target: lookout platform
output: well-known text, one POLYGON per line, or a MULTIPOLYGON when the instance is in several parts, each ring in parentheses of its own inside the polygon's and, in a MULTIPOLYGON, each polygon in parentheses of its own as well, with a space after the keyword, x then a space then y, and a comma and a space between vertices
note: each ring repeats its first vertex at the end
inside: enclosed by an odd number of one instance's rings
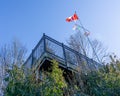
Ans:
POLYGON ((33 50, 32 51, 32 52, 26 61, 24 65, 27 68, 33 68, 34 66, 34 69, 42 69, 40 68, 48 69, 48 68, 50 65, 51 60, 55 59, 58 62, 60 67, 66 70, 75 71, 77 71, 78 67, 81 67, 82 70, 85 70, 89 68, 90 70, 94 70, 98 68, 98 67, 102 65, 98 63, 92 59, 91 59, 84 55, 70 48, 62 43, 59 42, 44 34, 43 34, 42 38, 40 40, 33 50))

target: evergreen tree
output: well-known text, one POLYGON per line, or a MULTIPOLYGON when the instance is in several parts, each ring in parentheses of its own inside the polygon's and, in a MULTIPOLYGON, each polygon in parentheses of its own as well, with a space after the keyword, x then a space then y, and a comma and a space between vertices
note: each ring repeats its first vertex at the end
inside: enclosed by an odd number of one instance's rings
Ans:
MULTIPOLYGON (((54 60, 52 62, 52 71, 51 73, 47 72, 46 71, 47 76, 43 76, 45 77, 42 82, 38 81, 36 78, 36 74, 33 72, 32 72, 26 76, 22 67, 21 68, 15 65, 14 65, 12 70, 9 70, 9 75, 6 79, 6 80, 8 83, 8 84, 5 90, 5 96, 63 96, 64 92, 64 88, 68 87, 67 86, 64 79, 63 75, 63 71, 58 67, 58 63, 54 60)), ((31 69, 30 71, 32 71, 31 69)))
POLYGON ((44 95, 42 96, 63 96, 64 92, 64 88, 68 87, 67 86, 67 84, 65 82, 63 75, 63 71, 59 68, 58 64, 59 63, 54 60, 52 60, 52 71, 48 76, 46 82, 42 85, 45 86, 43 91, 44 93, 44 95))

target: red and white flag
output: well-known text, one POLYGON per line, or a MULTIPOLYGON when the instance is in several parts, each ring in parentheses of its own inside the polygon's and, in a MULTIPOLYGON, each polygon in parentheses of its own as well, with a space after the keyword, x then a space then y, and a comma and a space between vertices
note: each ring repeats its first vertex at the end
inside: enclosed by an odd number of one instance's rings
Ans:
POLYGON ((72 16, 71 16, 67 18, 66 19, 67 22, 72 22, 72 16))
POLYGON ((75 21, 79 19, 76 13, 74 13, 74 15, 67 18, 66 19, 67 22, 70 22, 75 21))

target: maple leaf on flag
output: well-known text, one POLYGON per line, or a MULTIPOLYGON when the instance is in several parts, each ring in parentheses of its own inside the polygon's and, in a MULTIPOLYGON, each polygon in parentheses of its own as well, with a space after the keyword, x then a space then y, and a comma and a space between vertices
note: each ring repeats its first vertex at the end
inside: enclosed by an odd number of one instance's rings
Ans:
POLYGON ((71 16, 67 18, 66 19, 67 22, 71 22, 72 20, 72 16, 71 16))
POLYGON ((72 20, 74 20, 74 21, 79 19, 76 13, 74 13, 73 17, 72 15, 72 20))

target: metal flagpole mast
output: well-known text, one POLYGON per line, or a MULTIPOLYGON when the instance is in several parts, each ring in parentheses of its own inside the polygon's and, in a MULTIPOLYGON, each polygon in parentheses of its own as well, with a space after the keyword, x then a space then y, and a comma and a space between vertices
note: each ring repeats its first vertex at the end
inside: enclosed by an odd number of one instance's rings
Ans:
MULTIPOLYGON (((89 43, 97 59, 100 64, 101 62, 98 56, 97 55, 97 54, 94 48, 93 47, 93 46, 88 36, 86 36, 89 43)), ((81 26, 80 26, 83 30, 84 32, 88 31, 88 30, 84 28, 79 18, 78 20, 79 22, 81 26)))

